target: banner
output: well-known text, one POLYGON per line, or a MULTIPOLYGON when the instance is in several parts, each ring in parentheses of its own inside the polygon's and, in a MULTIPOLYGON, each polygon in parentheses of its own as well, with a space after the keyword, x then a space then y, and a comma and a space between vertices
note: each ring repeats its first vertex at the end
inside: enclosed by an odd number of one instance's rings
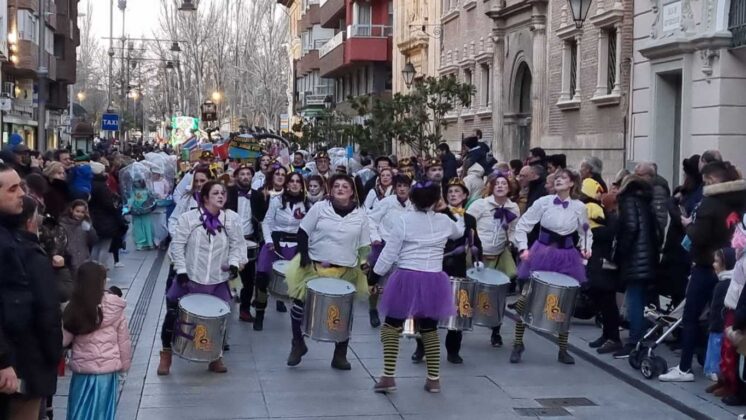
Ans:
POLYGON ((262 147, 258 140, 252 136, 247 134, 243 134, 230 139, 230 145, 228 154, 231 159, 237 159, 254 161, 262 154, 262 147))
POLYGON ((170 138, 171 145, 175 147, 180 145, 186 141, 192 138, 199 128, 200 119, 186 116, 176 117, 172 117, 171 124, 172 129, 171 132, 171 140, 170 138))

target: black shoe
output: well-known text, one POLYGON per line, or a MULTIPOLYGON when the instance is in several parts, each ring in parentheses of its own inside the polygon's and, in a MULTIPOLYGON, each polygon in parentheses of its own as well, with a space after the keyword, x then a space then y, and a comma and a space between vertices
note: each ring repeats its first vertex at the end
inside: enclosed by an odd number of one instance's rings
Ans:
POLYGON ((413 363, 417 364, 422 362, 424 358, 424 350, 417 349, 413 354, 412 353, 411 359, 413 363))
POLYGON ((623 349, 623 345, 618 341, 611 340, 607 340, 603 345, 597 348, 597 354, 603 354, 614 353, 623 349))
POLYGON ((613 353, 613 357, 616 359, 621 359, 628 358, 630 353, 635 347, 635 345, 629 344, 625 344, 624 346, 617 351, 613 353))
POLYGON ((521 357, 524 350, 525 350, 525 346, 522 344, 514 344, 510 357, 510 363, 518 363, 521 361, 521 357))
POLYGON ((348 348, 349 340, 344 342, 338 343, 335 344, 335 349, 333 358, 331 363, 331 367, 335 369, 342 370, 351 370, 351 365, 346 357, 348 348))
POLYGON ((254 319, 253 326, 253 330, 258 331, 262 331, 263 329, 263 323, 265 312, 264 310, 257 310, 254 319))
POLYGON ((376 328, 380 326, 382 324, 381 323, 378 312, 376 309, 372 309, 369 311, 370 319, 370 324, 372 328, 376 328))
POLYGON ((607 340, 603 335, 595 340, 589 343, 588 344, 590 348, 598 348, 602 346, 607 340))
POLYGON ((296 366, 301 362, 302 356, 306 354, 308 350, 302 337, 299 341, 293 340, 290 354, 287 360, 287 366, 296 366))
POLYGON ((461 364, 463 363, 463 359, 457 354, 448 354, 447 357, 447 359, 450 363, 455 364, 461 364))
POLYGON ((491 343, 492 347, 502 347, 503 345, 503 340, 500 334, 496 334, 493 332, 491 336, 491 343))
POLYGON ((288 311, 284 302, 278 300, 276 303, 276 308, 277 312, 285 313, 288 311))
POLYGON ((730 396, 723 397, 721 400, 725 405, 730 406, 741 406, 746 405, 746 399, 743 397, 739 395, 728 395, 730 396))
POLYGON ((568 350, 560 350, 558 354, 558 361, 561 363, 570 365, 575 364, 575 360, 574 359, 567 351, 568 350))

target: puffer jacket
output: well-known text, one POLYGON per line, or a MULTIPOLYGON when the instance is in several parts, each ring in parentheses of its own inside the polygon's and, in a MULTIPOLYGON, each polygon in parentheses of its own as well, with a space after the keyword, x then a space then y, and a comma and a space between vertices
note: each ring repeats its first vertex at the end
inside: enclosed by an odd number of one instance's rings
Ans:
POLYGON ((485 169, 479 164, 473 164, 468 170, 466 175, 463 180, 466 186, 469 191, 469 202, 481 198, 482 190, 484 186, 483 175, 484 177, 485 169))
POLYGON ((72 355, 69 365, 73 372, 87 374, 102 374, 129 370, 132 352, 130 335, 126 318, 124 314, 126 303, 122 298, 107 292, 103 296, 101 304, 103 319, 98 329, 91 333, 76 336, 63 329, 63 345, 66 347, 72 344, 72 355))
POLYGON ((618 198, 619 202, 619 217, 616 250, 616 262, 620 270, 620 278, 624 285, 637 285, 653 281, 656 277, 659 244, 662 237, 652 204, 653 196, 653 189, 651 184, 639 177, 631 175, 626 178, 622 184, 618 198))
POLYGON ((693 217, 692 223, 687 226, 686 233, 691 241, 690 255, 696 265, 709 267, 713 264, 715 251, 729 245, 736 223, 740 218, 746 206, 746 180, 738 180, 704 186, 704 196, 693 217))
POLYGON ((91 225, 88 231, 84 230, 81 221, 78 221, 66 215, 62 215, 59 222, 64 229, 67 236, 67 247, 66 251, 71 257, 69 264, 73 272, 76 272, 79 266, 90 259, 90 248, 97 242, 98 238, 94 227, 91 225))

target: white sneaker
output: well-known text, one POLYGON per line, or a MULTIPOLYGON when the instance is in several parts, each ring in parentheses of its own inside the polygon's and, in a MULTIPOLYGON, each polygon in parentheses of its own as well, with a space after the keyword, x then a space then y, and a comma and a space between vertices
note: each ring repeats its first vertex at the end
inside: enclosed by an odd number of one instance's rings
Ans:
POLYGON ((119 268, 123 268, 124 266, 125 265, 121 262, 118 262, 114 264, 114 267, 119 268))
POLYGON ((679 369, 679 365, 668 370, 668 372, 659 376, 658 379, 662 382, 694 382, 694 377, 693 373, 689 372, 683 372, 679 369))
POLYGON ((718 375, 715 373, 711 373, 706 375, 709 380, 713 382, 718 382, 718 375))

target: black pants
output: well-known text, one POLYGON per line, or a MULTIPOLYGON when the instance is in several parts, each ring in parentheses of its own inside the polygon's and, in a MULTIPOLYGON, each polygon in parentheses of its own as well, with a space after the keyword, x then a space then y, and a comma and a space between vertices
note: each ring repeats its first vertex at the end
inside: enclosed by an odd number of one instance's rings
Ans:
POLYGON ((256 287, 256 298, 254 304, 258 311, 262 311, 266 309, 268 300, 268 287, 270 279, 270 273, 256 272, 256 281, 255 279, 256 287))
POLYGON ((175 325, 178 315, 179 310, 178 307, 178 301, 174 301, 167 298, 166 301, 166 306, 167 310, 162 327, 161 334, 162 345, 164 349, 171 349, 175 325))
POLYGON ((250 310, 255 284, 256 268, 256 261, 250 261, 245 265, 243 270, 241 270, 239 274, 242 282, 242 289, 240 293, 240 304, 239 308, 241 312, 249 312, 250 310))
POLYGON ((596 306, 600 312, 603 320, 603 337, 608 340, 620 341, 619 331, 620 315, 616 300, 616 292, 612 290, 611 291, 595 289, 591 289, 589 293, 596 306))

